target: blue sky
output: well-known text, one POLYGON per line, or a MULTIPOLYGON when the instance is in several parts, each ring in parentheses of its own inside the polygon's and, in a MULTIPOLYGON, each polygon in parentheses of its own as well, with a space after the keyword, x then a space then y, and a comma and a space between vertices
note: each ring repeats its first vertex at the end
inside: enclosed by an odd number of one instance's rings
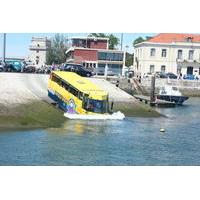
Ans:
MULTIPOLYGON (((7 33, 7 40, 6 53, 6 57, 24 57, 28 56, 29 52, 28 48, 29 48, 30 43, 33 36, 38 37, 45 37, 45 36, 49 38, 53 37, 56 34, 54 33, 7 33)), ((128 51, 131 52, 133 51, 132 43, 134 40, 135 39, 140 36, 143 37, 148 36, 152 36, 156 34, 148 33, 124 33, 123 42, 123 49, 128 51), (129 46, 129 48, 125 47, 128 46, 129 46)), ((61 33, 63 34, 67 37, 76 36, 85 36, 89 33, 61 33)), ((0 33, 0 57, 2 57, 2 53, 3 35, 4 34, 0 33)), ((121 37, 121 33, 114 33, 120 40, 121 37)))

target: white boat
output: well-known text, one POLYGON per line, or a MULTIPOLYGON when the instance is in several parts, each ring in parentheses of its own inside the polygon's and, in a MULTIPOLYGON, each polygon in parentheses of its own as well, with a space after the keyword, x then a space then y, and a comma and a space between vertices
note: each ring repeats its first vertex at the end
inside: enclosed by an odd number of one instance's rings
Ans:
POLYGON ((184 96, 183 96, 181 92, 178 89, 178 88, 171 85, 167 85, 163 86, 160 90, 158 96, 157 94, 157 99, 159 99, 167 101, 173 102, 178 105, 182 105, 184 101, 185 101, 190 97, 184 96))
POLYGON ((119 111, 117 112, 116 112, 112 114, 103 114, 105 115, 99 114, 100 115, 96 114, 76 114, 66 113, 68 112, 64 113, 64 116, 70 119, 74 119, 87 120, 123 120, 125 117, 125 115, 119 111))

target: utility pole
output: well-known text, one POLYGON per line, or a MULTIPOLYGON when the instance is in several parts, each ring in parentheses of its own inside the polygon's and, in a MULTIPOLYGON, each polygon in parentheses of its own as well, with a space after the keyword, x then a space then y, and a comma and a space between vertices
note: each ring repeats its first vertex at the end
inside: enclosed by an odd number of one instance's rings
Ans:
POLYGON ((5 61, 6 55, 5 57, 6 53, 6 33, 3 33, 3 50, 2 63, 4 68, 5 66, 5 61))
POLYGON ((150 98, 150 105, 153 106, 155 101, 155 75, 153 75, 151 79, 151 85, 150 98))
POLYGON ((123 33, 121 33, 121 51, 123 47, 123 33))

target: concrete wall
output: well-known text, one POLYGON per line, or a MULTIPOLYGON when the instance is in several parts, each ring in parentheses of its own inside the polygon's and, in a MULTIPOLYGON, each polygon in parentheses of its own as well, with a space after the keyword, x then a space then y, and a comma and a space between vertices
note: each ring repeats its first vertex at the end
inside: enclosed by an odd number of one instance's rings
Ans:
MULTIPOLYGON (((168 83, 171 84, 179 89, 184 95, 191 96, 200 96, 200 80, 184 80, 170 79, 169 83, 168 80, 169 79, 164 79, 156 78, 156 91, 158 92, 161 87, 168 83)), ((152 78, 146 78, 142 79, 141 85, 145 90, 149 92, 150 91, 151 79, 152 78)))

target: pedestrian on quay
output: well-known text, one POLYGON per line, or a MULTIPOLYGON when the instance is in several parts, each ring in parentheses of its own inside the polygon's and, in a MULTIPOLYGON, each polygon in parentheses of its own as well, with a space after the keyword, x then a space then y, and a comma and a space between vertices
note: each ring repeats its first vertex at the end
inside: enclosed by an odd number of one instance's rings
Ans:
POLYGON ((180 73, 178 79, 182 80, 182 73, 180 73))

